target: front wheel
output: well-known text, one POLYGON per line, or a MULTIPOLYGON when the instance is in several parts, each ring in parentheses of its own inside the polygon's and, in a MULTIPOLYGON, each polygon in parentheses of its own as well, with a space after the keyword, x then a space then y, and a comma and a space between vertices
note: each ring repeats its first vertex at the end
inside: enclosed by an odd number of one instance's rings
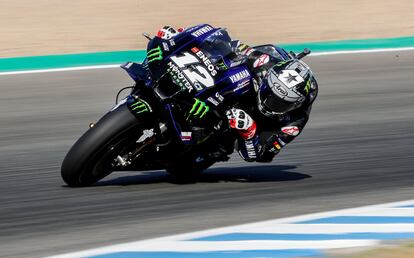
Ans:
POLYGON ((116 109, 108 113, 103 117, 79 139, 72 147, 66 156, 61 167, 61 176, 65 183, 72 187, 90 186, 111 173, 114 169, 114 160, 119 152, 130 138, 139 134, 138 130, 139 122, 129 110, 125 103, 116 109))

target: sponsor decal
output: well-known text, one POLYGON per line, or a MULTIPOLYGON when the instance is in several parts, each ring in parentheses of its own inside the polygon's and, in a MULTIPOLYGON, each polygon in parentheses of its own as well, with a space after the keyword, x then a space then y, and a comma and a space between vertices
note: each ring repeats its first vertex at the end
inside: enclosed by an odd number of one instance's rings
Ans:
POLYGON ((254 49, 249 47, 250 48, 247 48, 244 52, 243 50, 242 54, 248 56, 254 52, 255 50, 254 49))
POLYGON ((279 138, 278 139, 279 143, 282 147, 286 145, 286 143, 279 138))
POLYGON ((308 95, 310 91, 311 87, 311 80, 308 80, 306 84, 305 89, 306 95, 308 95))
POLYGON ((175 46, 176 44, 174 40, 175 39, 170 39, 169 42, 170 46, 175 46))
POLYGON ((170 75, 173 81, 178 85, 183 88, 186 88, 190 93, 193 89, 193 88, 188 80, 184 75, 182 71, 178 68, 178 66, 171 62, 170 62, 166 65, 168 65, 167 71, 170 75))
POLYGON ((237 87, 232 91, 235 92, 244 88, 250 84, 250 80, 246 80, 241 82, 237 85, 237 87))
POLYGON ((209 110, 210 109, 209 106, 206 105, 206 103, 198 99, 195 99, 195 103, 193 104, 192 108, 189 112, 189 116, 194 116, 196 119, 198 115, 199 117, 197 118, 202 118, 209 110))
POLYGON ((279 67, 284 65, 285 64, 289 62, 290 61, 281 61, 277 63, 276 62, 275 66, 279 67))
POLYGON ((153 136, 154 136, 155 132, 154 134, 154 129, 148 129, 144 130, 142 135, 140 137, 136 142, 136 143, 140 143, 145 141, 147 139, 153 136))
POLYGON ((246 69, 243 70, 233 75, 229 76, 229 77, 232 82, 233 83, 238 82, 249 77, 250 75, 249 71, 246 69))
POLYGON ((227 65, 223 59, 220 60, 220 61, 216 63, 216 66, 217 70, 228 70, 229 67, 227 65))
POLYGON ((278 151, 278 149, 277 151, 275 147, 272 147, 269 151, 273 153, 277 153, 278 151))
POLYGON ((192 33, 190 34, 195 37, 199 37, 213 30, 213 27, 212 27, 208 25, 204 26, 197 30, 192 33))
POLYGON ((169 51, 169 47, 167 43, 166 42, 162 42, 163 47, 164 51, 169 51))
POLYGON ((283 127, 282 126, 281 131, 284 133, 288 135, 295 136, 297 136, 298 135, 300 131, 298 127, 296 126, 285 126, 287 127, 283 127))
POLYGON ((276 140, 273 144, 276 149, 279 150, 282 148, 278 142, 276 140))
POLYGON ((251 140, 247 141, 245 141, 245 145, 247 152, 248 157, 251 158, 256 158, 256 153, 253 141, 251 140))
POLYGON ((158 61, 163 59, 162 51, 159 45, 157 48, 154 48, 147 52, 148 63, 158 60, 158 61))
POLYGON ((140 114, 146 112, 152 112, 152 110, 150 106, 146 101, 139 99, 137 99, 136 102, 131 105, 131 110, 136 114, 140 114))
POLYGON ((210 97, 206 99, 215 106, 218 106, 219 104, 219 102, 215 99, 213 97, 210 97))
POLYGON ((269 59, 269 55, 265 54, 263 54, 253 63, 253 67, 256 68, 261 66, 269 62, 270 58, 269 59))
POLYGON ((234 67, 238 66, 244 62, 246 60, 242 59, 241 60, 233 62, 233 61, 230 63, 230 67, 234 67))
POLYGON ((220 102, 223 102, 224 98, 221 94, 217 92, 215 95, 216 99, 220 102))
MULTIPOLYGON (((204 58, 197 57, 191 53, 185 52, 181 55, 176 55, 171 57, 171 59, 179 69, 191 83, 195 87, 197 91, 201 91, 205 88, 214 87, 214 79, 212 75, 217 73, 213 65, 210 66, 211 71, 207 69, 209 69, 207 65, 212 63, 208 58, 204 59, 204 58), (204 65, 199 62, 204 62, 205 59, 206 65, 205 63, 204 65)), ((204 53, 201 52, 200 56, 205 57, 204 53)), ((194 49, 191 51, 196 51, 199 49, 194 49)))
POLYGON ((191 141, 192 139, 192 132, 181 132, 181 140, 184 141, 191 141))
POLYGON ((191 50, 192 52, 196 54, 196 55, 204 64, 205 65, 212 76, 216 76, 217 74, 217 72, 214 66, 210 60, 201 50, 196 47, 193 47, 191 50))
POLYGON ((267 79, 269 85, 272 85, 272 91, 281 98, 286 101, 291 102, 295 102, 302 101, 303 96, 301 92, 298 91, 294 86, 304 80, 299 75, 296 78, 297 72, 290 70, 284 70, 279 73, 273 70, 272 70, 270 74, 267 79), (296 74, 292 73, 295 72, 296 74))
POLYGON ((215 36, 223 36, 223 33, 219 30, 217 31, 211 35, 215 36))
POLYGON ((273 89, 277 91, 280 95, 285 96, 289 95, 288 94, 287 90, 279 84, 277 83, 272 84, 274 85, 273 89))

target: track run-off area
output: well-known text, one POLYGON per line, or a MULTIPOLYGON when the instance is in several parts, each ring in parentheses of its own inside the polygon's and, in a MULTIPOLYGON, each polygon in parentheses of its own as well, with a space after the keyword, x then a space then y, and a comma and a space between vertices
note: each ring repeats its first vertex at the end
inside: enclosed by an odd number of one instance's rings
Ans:
POLYGON ((414 51, 397 51, 364 53, 312 56, 305 59, 315 73, 320 85, 320 94, 313 108, 310 120, 302 135, 288 146, 271 164, 245 163, 235 154, 228 163, 220 163, 205 172, 198 182, 191 184, 179 184, 164 171, 114 173, 93 187, 74 189, 65 187, 60 177, 60 165, 66 152, 78 137, 113 105, 117 90, 132 83, 128 76, 119 68, 98 69, 25 74, 0 75, 0 185, 0 257, 39 257, 170 235, 318 212, 413 199, 414 187, 414 130, 414 51))

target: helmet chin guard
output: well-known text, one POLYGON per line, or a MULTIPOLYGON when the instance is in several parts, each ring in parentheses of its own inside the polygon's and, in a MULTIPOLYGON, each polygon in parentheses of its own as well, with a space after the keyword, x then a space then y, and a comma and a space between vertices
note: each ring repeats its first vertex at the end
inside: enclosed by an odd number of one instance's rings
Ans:
POLYGON ((313 75, 308 66, 300 60, 290 60, 278 63, 269 69, 267 74, 257 91, 258 108, 260 112, 267 116, 281 115, 298 108, 302 105, 309 93, 313 79, 313 75))

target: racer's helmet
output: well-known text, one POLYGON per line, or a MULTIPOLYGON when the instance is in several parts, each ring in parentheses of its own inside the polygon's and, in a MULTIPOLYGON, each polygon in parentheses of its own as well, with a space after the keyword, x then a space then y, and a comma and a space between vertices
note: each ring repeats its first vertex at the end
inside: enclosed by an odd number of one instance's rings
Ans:
POLYGON ((302 106, 306 99, 306 97, 311 91, 311 89, 315 89, 317 84, 313 74, 309 67, 302 61, 294 59, 296 60, 291 60, 281 61, 273 66, 267 71, 266 75, 257 86, 258 109, 265 116, 271 116, 282 115, 298 108, 302 106))
POLYGON ((157 37, 161 38, 165 40, 171 39, 173 37, 179 33, 180 32, 170 26, 164 26, 164 27, 160 29, 157 33, 157 37))

